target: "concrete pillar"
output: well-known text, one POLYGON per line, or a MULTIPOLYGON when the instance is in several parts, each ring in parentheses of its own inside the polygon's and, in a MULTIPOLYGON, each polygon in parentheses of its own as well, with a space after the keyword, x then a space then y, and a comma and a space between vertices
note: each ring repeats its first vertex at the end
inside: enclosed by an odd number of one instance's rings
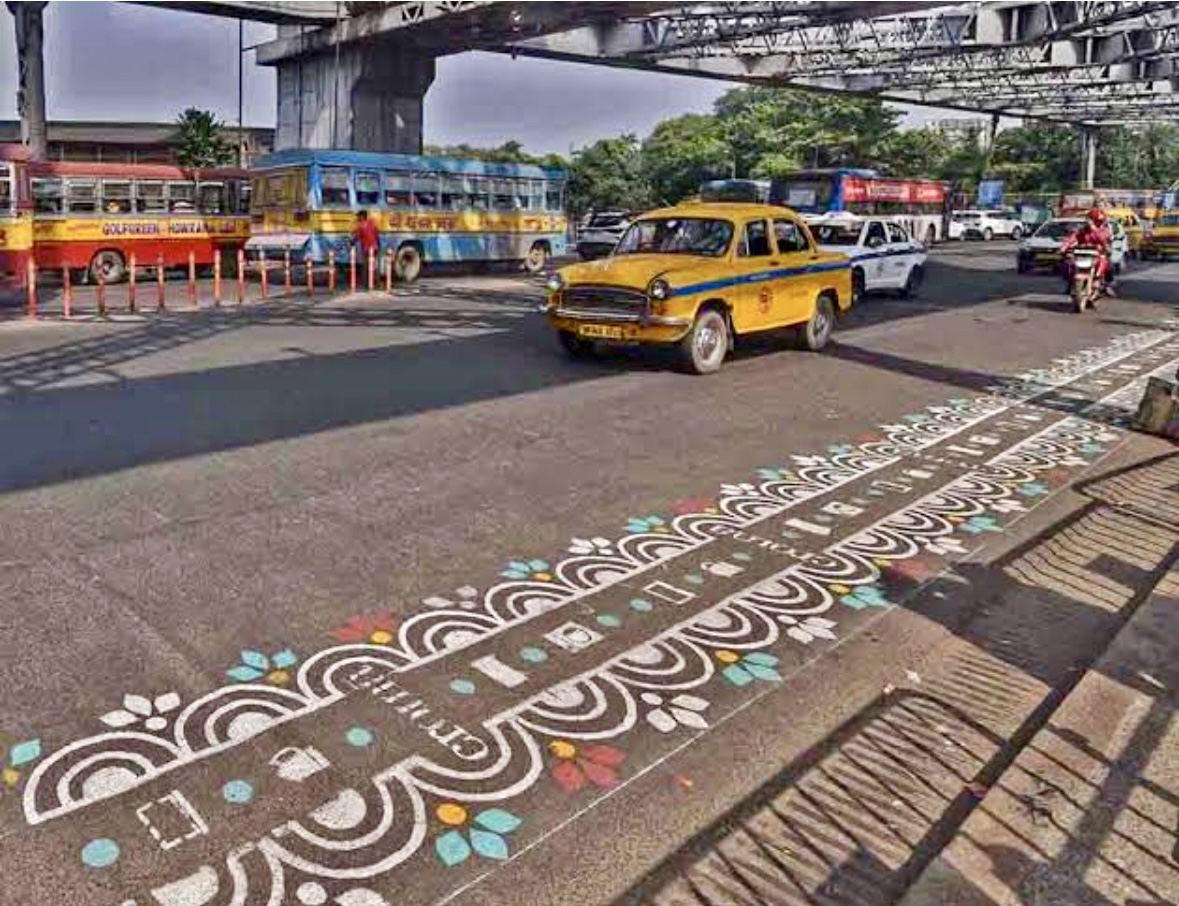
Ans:
POLYGON ((44 160, 47 154, 47 134, 43 55, 43 12, 46 2, 7 2, 6 6, 14 16, 18 66, 17 108, 21 124, 21 141, 30 148, 34 160, 44 160))
POLYGON ((404 44, 378 40, 361 44, 349 44, 321 52, 278 60, 278 106, 276 150, 291 148, 329 148, 418 154, 422 151, 424 97, 435 76, 435 57, 405 49, 404 44))
POLYGON ((1096 168, 1097 146, 1097 133, 1095 127, 1087 126, 1081 126, 1081 152, 1082 156, 1081 179, 1081 188, 1086 189, 1094 188, 1096 168))

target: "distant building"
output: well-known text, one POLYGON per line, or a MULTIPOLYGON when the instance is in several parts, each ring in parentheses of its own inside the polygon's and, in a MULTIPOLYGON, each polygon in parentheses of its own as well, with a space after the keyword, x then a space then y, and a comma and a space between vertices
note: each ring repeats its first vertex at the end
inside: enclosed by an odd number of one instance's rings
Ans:
MULTIPOLYGON (((178 129, 174 123, 97 122, 85 121, 49 121, 48 126, 48 156, 50 160, 134 163, 174 163, 178 129)), ((242 138, 244 163, 248 166, 251 160, 273 151, 275 130, 269 127, 245 127, 242 138)), ((0 142, 20 142, 20 128, 18 120, 0 120, 0 142)), ((232 143, 236 140, 237 128, 226 126, 223 131, 226 138, 232 143)))

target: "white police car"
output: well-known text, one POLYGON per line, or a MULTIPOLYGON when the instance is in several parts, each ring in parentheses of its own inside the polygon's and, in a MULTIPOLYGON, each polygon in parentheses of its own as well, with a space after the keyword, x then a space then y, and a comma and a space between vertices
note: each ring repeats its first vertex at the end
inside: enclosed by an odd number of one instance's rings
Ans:
POLYGON ((807 220, 821 250, 839 252, 848 256, 852 261, 853 298, 857 303, 865 293, 894 289, 904 296, 915 295, 923 279, 926 257, 925 247, 913 239, 902 226, 886 218, 825 215, 807 220))

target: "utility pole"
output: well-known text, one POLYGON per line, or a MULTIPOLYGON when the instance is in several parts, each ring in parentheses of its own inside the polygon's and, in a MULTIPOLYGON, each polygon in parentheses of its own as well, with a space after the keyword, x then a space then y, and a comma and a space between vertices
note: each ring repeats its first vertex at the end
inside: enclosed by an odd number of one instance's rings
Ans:
POLYGON ((8 0, 5 5, 14 16, 18 63, 18 79, 17 106, 21 124, 21 142, 30 148, 34 160, 44 160, 47 155, 47 134, 43 55, 43 12, 46 2, 12 2, 8 0))
POLYGON ((1094 189, 1097 149, 1097 132, 1096 127, 1089 125, 1082 125, 1080 129, 1082 162, 1081 175, 1081 189, 1094 189))
POLYGON ((243 110, 244 86, 243 60, 244 50, 244 19, 239 19, 238 37, 239 41, 237 64, 237 140, 238 149, 237 160, 239 168, 245 166, 244 158, 245 154, 244 145, 243 110))

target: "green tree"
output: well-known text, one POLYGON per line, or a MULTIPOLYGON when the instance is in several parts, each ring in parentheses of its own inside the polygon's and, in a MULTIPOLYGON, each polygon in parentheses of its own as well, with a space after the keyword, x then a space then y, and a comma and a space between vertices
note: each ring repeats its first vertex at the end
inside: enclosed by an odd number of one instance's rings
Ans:
POLYGON ((237 159, 233 144, 225 139, 221 132, 221 126, 211 112, 190 107, 183 111, 177 120, 178 136, 176 147, 176 157, 179 165, 189 167, 211 167, 233 163, 237 159))
POLYGON ((1058 192, 1077 185, 1081 176, 1079 136, 1077 130, 1068 126, 1036 122, 1001 131, 997 135, 986 175, 1005 179, 1007 191, 1024 192, 1058 192))
POLYGON ((709 115, 691 114, 662 121, 642 144, 641 152, 643 172, 656 200, 663 203, 672 203, 696 192, 700 184, 708 180, 730 176, 733 170, 734 162, 725 131, 717 117, 709 115))
POLYGON ((577 215, 591 209, 615 208, 632 209, 647 207, 652 203, 652 193, 643 171, 641 148, 638 138, 631 133, 617 138, 602 139, 574 153, 569 169, 567 197, 569 210, 577 215))
POLYGON ((940 175, 950 161, 961 149, 953 137, 942 130, 931 127, 896 131, 881 140, 872 156, 882 171, 888 175, 902 177, 931 177, 940 175))

